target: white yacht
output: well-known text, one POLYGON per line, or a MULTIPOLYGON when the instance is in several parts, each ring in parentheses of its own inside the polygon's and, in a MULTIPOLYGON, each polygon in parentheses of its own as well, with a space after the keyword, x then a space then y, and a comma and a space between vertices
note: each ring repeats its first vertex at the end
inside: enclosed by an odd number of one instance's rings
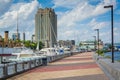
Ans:
POLYGON ((23 47, 16 47, 15 51, 16 49, 16 52, 12 53, 12 55, 13 57, 8 60, 10 61, 19 61, 28 60, 36 58, 40 58, 42 56, 37 56, 33 51, 33 50, 23 47))
POLYGON ((41 49, 41 50, 36 52, 37 55, 40 56, 50 56, 62 54, 64 53, 64 51, 61 47, 61 49, 59 48, 45 48, 41 49))

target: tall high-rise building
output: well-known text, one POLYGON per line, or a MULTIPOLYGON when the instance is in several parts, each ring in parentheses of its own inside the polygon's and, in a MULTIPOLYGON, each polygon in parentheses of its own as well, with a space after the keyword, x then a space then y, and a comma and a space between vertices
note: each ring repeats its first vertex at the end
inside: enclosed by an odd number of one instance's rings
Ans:
POLYGON ((20 33, 13 33, 12 36, 12 40, 20 40, 20 33))
POLYGON ((42 41, 44 43, 45 47, 51 47, 55 45, 56 43, 57 45, 57 16, 54 11, 54 9, 48 8, 44 8, 46 9, 39 8, 35 16, 35 39, 38 43, 38 41, 42 41))
POLYGON ((23 42, 25 42, 25 32, 23 32, 23 42))

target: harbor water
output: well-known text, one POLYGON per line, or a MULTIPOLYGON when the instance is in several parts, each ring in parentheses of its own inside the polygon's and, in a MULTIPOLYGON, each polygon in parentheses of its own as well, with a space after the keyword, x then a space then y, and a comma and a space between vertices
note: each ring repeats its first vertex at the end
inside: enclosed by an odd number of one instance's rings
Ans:
MULTIPOLYGON (((119 60, 120 62, 120 51, 115 51, 114 54, 114 58, 115 60, 119 60)), ((112 57, 112 53, 111 52, 107 52, 107 54, 106 52, 104 56, 107 57, 112 57)))

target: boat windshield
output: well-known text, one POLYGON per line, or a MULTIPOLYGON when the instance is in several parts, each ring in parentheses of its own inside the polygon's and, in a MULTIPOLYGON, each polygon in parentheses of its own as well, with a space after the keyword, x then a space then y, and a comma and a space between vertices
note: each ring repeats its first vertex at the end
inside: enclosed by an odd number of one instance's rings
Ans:
POLYGON ((20 56, 20 58, 31 57, 36 56, 33 54, 20 54, 19 58, 20 56))

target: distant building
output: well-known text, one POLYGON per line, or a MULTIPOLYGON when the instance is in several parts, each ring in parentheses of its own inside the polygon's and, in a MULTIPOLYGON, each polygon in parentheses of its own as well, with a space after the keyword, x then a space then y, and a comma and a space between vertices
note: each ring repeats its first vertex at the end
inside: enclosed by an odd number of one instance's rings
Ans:
POLYGON ((22 46, 21 43, 22 42, 17 42, 13 40, 9 39, 9 31, 5 31, 4 34, 4 38, 3 40, 1 35, 0 38, 0 47, 11 47, 9 48, 14 47, 22 46))
POLYGON ((93 41, 81 41, 80 43, 80 47, 81 49, 90 50, 94 50, 95 48, 95 42, 93 41))
POLYGON ((75 40, 71 40, 72 45, 75 45, 75 40))
POLYGON ((2 41, 2 36, 0 34, 0 41, 2 41))
POLYGON ((8 41, 9 31, 5 31, 4 39, 4 43, 5 41, 7 44, 8 41))
POLYGON ((25 33, 23 31, 23 41, 25 41, 25 33))
POLYGON ((32 35, 32 42, 35 42, 35 35, 32 35))
MULTIPOLYGON (((98 49, 98 42, 96 42, 96 46, 94 41, 81 41, 80 43, 80 47, 83 49, 89 49, 93 50, 94 49, 98 49)), ((103 47, 103 41, 99 40, 99 49, 102 49, 103 47)))
POLYGON ((58 41, 59 46, 63 47, 61 46, 65 47, 69 47, 69 48, 73 46, 75 46, 75 41, 73 40, 59 40, 59 43, 58 41))
POLYGON ((20 33, 16 34, 18 33, 13 33, 12 36, 12 40, 17 40, 17 36, 19 41, 20 39, 20 33))
POLYGON ((42 41, 44 43, 45 47, 55 46, 53 45, 57 44, 57 16, 54 11, 54 9, 48 8, 44 8, 46 9, 39 8, 35 16, 35 40, 38 41, 42 41))

